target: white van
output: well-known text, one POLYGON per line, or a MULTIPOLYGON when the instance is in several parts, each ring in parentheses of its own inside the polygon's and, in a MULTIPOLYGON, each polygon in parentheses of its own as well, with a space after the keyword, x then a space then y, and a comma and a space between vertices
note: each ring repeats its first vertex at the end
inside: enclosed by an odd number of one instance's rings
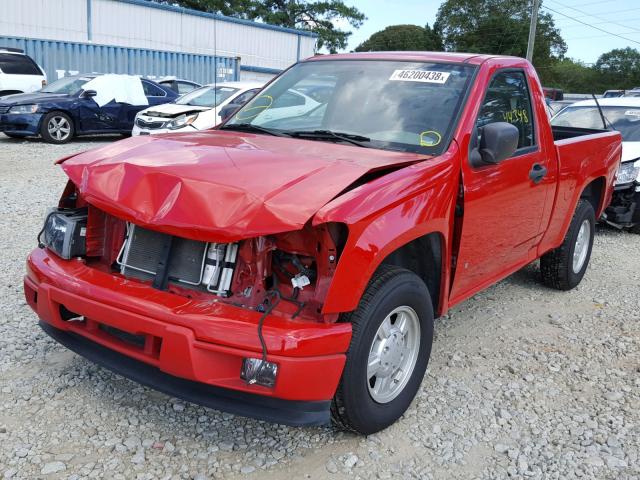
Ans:
POLYGON ((7 95, 21 93, 30 93, 41 89, 46 83, 46 74, 40 66, 20 49, 0 47, 0 97, 7 95))

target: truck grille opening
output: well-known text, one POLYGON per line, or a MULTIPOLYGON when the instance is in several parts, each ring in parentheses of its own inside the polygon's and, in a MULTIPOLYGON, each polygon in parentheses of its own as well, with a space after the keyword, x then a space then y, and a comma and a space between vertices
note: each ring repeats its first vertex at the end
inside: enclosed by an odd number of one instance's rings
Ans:
POLYGON ((238 247, 237 243, 226 244, 195 241, 150 230, 128 223, 126 238, 117 260, 123 275, 144 280, 155 280, 156 276, 163 274, 163 264, 167 263, 166 274, 169 281, 193 288, 202 289, 223 296, 229 296, 237 255, 238 247))
POLYGON ((100 323, 98 328, 102 331, 118 339, 123 342, 140 349, 143 349, 145 346, 146 337, 143 335, 136 335, 105 324, 100 323))

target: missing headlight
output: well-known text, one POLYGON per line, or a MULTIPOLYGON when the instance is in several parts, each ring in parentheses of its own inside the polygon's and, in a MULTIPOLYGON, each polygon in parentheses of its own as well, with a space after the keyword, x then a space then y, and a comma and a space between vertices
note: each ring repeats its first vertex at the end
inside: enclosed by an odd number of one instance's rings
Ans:
POLYGON ((68 259, 85 255, 86 251, 86 236, 87 208, 71 209, 62 209, 58 208, 50 211, 47 216, 42 230, 38 236, 39 243, 42 247, 46 247, 54 253, 64 259, 68 259))

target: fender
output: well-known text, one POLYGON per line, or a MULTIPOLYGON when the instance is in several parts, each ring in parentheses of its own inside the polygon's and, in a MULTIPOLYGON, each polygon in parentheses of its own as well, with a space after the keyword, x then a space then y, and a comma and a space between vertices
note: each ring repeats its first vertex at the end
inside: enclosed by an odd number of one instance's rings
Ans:
POLYGON ((422 236, 436 232, 442 237, 443 278, 441 284, 441 310, 446 310, 446 303, 442 300, 448 297, 448 285, 453 217, 460 175, 460 165, 457 146, 453 141, 448 151, 439 157, 426 157, 425 161, 409 166, 359 187, 335 199, 319 210, 313 220, 314 225, 330 222, 339 222, 347 225, 349 231, 348 238, 341 255, 323 307, 323 313, 327 314, 351 311, 356 308, 372 275, 385 258, 393 251, 422 236))

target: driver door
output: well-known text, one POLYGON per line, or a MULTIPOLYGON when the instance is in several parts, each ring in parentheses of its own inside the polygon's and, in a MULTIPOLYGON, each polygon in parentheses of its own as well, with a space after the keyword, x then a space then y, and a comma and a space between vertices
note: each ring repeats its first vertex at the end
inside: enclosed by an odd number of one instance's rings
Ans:
POLYGON ((80 124, 83 131, 98 131, 102 132, 115 131, 119 130, 119 121, 124 104, 113 101, 106 104, 101 107, 95 102, 93 98, 80 96, 79 101, 79 108, 80 124))
POLYGON ((522 70, 498 70, 493 77, 486 92, 476 123, 476 129, 493 122, 509 122, 517 127, 520 135, 517 149, 513 156, 496 165, 473 167, 466 157, 462 165, 464 195, 464 209, 456 269, 451 291, 451 302, 459 301, 497 281, 535 258, 535 247, 539 243, 543 230, 542 222, 550 186, 549 177, 533 181, 531 172, 537 169, 550 169, 549 156, 540 146, 527 78, 522 70))

